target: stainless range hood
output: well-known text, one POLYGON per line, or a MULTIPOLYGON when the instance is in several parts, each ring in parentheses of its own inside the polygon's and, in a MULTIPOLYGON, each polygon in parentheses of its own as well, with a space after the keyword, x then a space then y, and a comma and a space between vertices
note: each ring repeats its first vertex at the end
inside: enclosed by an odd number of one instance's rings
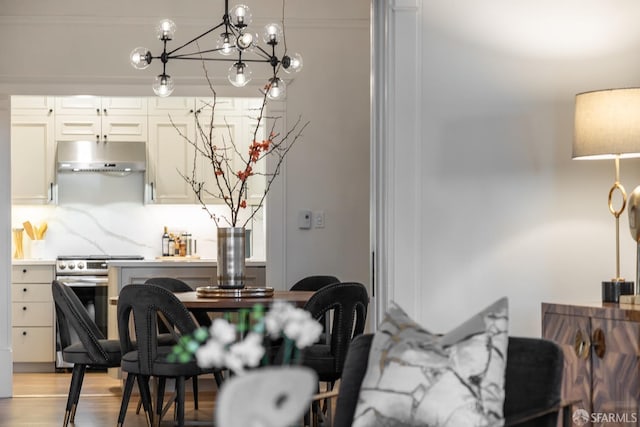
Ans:
POLYGON ((56 159, 58 172, 101 172, 105 171, 126 172, 137 172, 144 171, 146 167, 146 147, 144 142, 128 142, 110 141, 104 142, 83 140, 75 141, 58 141, 56 159))

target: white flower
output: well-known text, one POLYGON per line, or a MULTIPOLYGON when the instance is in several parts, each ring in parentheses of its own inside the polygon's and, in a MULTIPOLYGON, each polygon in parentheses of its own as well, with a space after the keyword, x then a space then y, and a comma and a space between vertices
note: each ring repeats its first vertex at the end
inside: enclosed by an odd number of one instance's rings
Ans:
POLYGON ((231 324, 225 319, 219 318, 215 318, 212 323, 209 330, 210 334, 210 340, 216 340, 224 344, 230 344, 236 340, 236 330, 235 326, 231 324))
POLYGON ((265 327, 271 338, 277 338, 283 334, 288 338, 295 341, 297 348, 301 349, 309 346, 317 341, 322 331, 322 327, 320 323, 313 319, 308 311, 298 308, 284 301, 275 301, 270 310, 265 317, 265 327))
POLYGON ((270 309, 265 316, 264 321, 266 330, 272 339, 275 339, 279 337, 284 329, 288 319, 294 309, 293 305, 281 300, 275 300, 270 309))
POLYGON ((240 374, 244 372, 244 367, 254 367, 258 366, 265 352, 265 350, 262 344, 262 336, 259 334, 251 331, 243 340, 230 346, 225 358, 225 362, 226 366, 237 374, 240 374))
POLYGON ((297 328, 294 338, 294 331, 291 336, 286 330, 285 332, 286 335, 295 341, 297 348, 302 349, 311 345, 318 341, 323 329, 322 325, 317 321, 309 316, 308 318, 303 320, 297 324, 297 328))
POLYGON ((226 352, 225 345, 219 341, 210 339, 195 352, 197 364, 200 368, 223 367, 225 362, 225 354, 226 352))

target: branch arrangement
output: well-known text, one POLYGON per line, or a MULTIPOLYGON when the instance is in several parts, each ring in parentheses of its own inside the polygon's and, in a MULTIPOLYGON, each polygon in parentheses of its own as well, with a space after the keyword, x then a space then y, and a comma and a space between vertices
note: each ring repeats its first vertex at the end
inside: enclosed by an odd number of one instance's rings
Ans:
MULTIPOLYGON (((190 175, 178 170, 181 176, 191 187, 199 203, 219 228, 223 223, 233 227, 246 225, 263 206, 267 195, 274 181, 279 174, 286 155, 300 138, 309 122, 302 123, 300 116, 291 128, 282 134, 275 131, 281 117, 265 116, 268 99, 265 91, 260 108, 255 110, 255 118, 257 122, 253 131, 253 139, 246 152, 242 152, 230 131, 221 137, 215 135, 214 115, 216 107, 217 95, 207 74, 206 76, 212 93, 212 98, 196 116, 196 138, 191 138, 185 134, 172 122, 173 126, 184 140, 194 148, 193 166, 190 175), (248 179, 255 175, 264 176, 265 186, 258 203, 253 205, 253 211, 241 225, 239 223, 242 210, 248 207, 248 179), (229 209, 229 215, 218 215, 212 212, 205 201, 209 197, 221 200, 229 209), (209 169, 205 171, 215 182, 214 188, 207 188, 204 177, 199 177, 196 173, 199 158, 204 158, 209 169), (255 170, 260 162, 266 162, 268 157, 274 158, 273 171, 261 173, 255 170), (258 134, 262 123, 267 120, 271 120, 271 128, 266 139, 258 140, 258 134), (202 123, 200 117, 209 110, 208 123, 202 123), (239 169, 234 168, 234 164, 241 164, 239 169)), ((229 126, 225 118, 225 125, 229 126)))

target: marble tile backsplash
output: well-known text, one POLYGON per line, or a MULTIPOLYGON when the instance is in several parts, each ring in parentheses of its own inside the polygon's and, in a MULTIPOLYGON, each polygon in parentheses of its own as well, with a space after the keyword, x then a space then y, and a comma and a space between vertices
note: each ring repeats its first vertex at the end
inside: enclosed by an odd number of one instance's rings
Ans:
MULTIPOLYGON (((202 258, 216 258, 216 225, 199 205, 157 205, 144 203, 144 184, 142 175, 123 177, 104 177, 97 174, 85 174, 71 178, 65 177, 62 182, 58 182, 58 205, 36 206, 13 205, 12 210, 12 227, 22 227, 22 223, 27 220, 36 225, 46 221, 48 225, 43 253, 44 258, 54 258, 59 255, 80 255, 97 254, 120 255, 141 255, 148 259, 161 255, 161 238, 164 225, 172 232, 190 232, 197 243, 197 254, 202 258)), ((265 251, 263 211, 260 211, 247 228, 251 228, 252 259, 265 260, 265 251)), ((24 236, 24 258, 31 257, 30 239, 24 236)), ((223 215, 226 211, 224 206, 212 205, 212 211, 223 215)))

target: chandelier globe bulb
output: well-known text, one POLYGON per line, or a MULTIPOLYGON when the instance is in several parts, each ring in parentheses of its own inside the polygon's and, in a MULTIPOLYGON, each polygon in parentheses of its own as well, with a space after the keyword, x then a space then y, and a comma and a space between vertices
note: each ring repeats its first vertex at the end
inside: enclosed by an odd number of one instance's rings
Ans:
POLYGON ((229 68, 228 75, 228 79, 231 84, 236 87, 244 87, 251 81, 252 77, 252 71, 245 63, 239 62, 233 65, 229 68))
POLYGON ((151 53, 147 48, 143 47, 137 47, 131 52, 130 57, 130 62, 133 67, 140 70, 145 69, 150 65, 151 59, 151 53))
POLYGON ((301 71, 303 67, 303 61, 302 56, 298 53, 293 53, 293 54, 283 57, 282 63, 284 71, 289 74, 293 73, 297 73, 301 71))
POLYGON ((152 86, 154 92, 157 96, 162 97, 166 97, 170 96, 174 89, 174 81, 170 76, 165 74, 161 74, 156 77, 152 86))

